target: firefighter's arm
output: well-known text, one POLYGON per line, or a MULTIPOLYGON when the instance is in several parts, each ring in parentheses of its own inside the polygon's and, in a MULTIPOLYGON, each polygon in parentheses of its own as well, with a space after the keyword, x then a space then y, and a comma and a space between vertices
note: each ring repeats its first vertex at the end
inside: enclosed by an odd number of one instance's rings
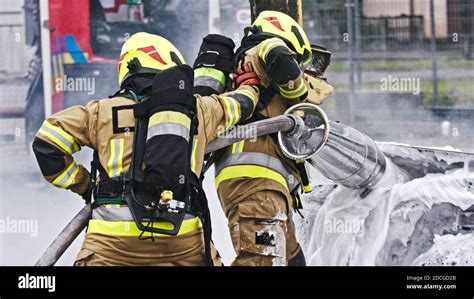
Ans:
POLYGON ((272 38, 264 41, 259 45, 258 56, 262 60, 269 75, 272 79, 272 83, 275 85, 277 90, 282 97, 291 100, 303 100, 307 97, 308 90, 303 78, 303 74, 296 60, 295 61, 296 55, 280 38, 272 38))
POLYGON ((95 133, 91 132, 91 128, 95 128, 96 114, 98 107, 97 101, 92 101, 86 106, 75 106, 57 113, 46 119, 37 133, 33 143, 33 150, 42 173, 46 180, 55 186, 61 188, 68 189, 82 196, 87 190, 90 177, 89 171, 74 161, 72 154, 79 151, 83 146, 95 147, 91 140, 95 140, 95 133))
POLYGON ((233 50, 235 46, 232 40, 224 36, 215 34, 210 34, 204 37, 199 52, 193 67, 194 71, 194 94, 198 94, 204 96, 209 96, 213 94, 222 94, 225 90, 227 79, 232 68, 234 56, 233 50))
POLYGON ((218 134, 223 133, 241 121, 246 120, 251 117, 253 113, 259 98, 259 89, 254 85, 241 85, 237 90, 219 95, 206 96, 206 97, 197 96, 198 109, 198 113, 201 113, 200 121, 204 122, 199 127, 205 129, 206 143, 210 142, 218 136, 218 134))

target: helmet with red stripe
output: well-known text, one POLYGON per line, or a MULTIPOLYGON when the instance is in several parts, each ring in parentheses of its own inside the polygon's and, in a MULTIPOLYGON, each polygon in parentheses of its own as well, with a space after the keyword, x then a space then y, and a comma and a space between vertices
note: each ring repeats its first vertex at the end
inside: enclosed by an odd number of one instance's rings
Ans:
POLYGON ((256 32, 263 33, 277 37, 285 41, 288 46, 297 53, 297 60, 302 65, 307 65, 311 62, 312 58, 311 45, 305 32, 301 26, 291 17, 281 12, 267 10, 261 12, 255 20, 252 25, 256 32))
POLYGON ((118 79, 120 87, 128 79, 134 76, 144 74, 155 74, 160 71, 170 68, 177 65, 184 64, 185 60, 177 48, 168 40, 160 36, 142 32, 140 32, 133 35, 126 41, 122 47, 121 53, 118 64, 118 79))

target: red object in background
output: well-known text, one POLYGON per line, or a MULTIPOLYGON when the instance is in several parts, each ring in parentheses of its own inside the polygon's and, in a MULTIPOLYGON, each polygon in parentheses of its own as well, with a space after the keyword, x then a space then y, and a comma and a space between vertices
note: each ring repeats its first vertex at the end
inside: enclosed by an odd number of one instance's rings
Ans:
MULTIPOLYGON (((51 43, 53 46, 53 38, 69 34, 73 35, 78 44, 83 52, 86 53, 88 61, 89 60, 93 59, 93 54, 90 42, 90 11, 89 0, 76 0, 72 1, 68 0, 49 0, 49 25, 51 32, 51 43)), ((52 49, 52 53, 54 53, 54 49, 52 49)))
MULTIPOLYGON (((56 55, 63 52, 63 48, 58 46, 57 42, 67 35, 72 35, 82 51, 86 56, 88 61, 94 60, 90 39, 90 0, 76 0, 72 1, 68 0, 49 0, 49 21, 51 48, 51 55, 56 55)), ((60 91, 52 94, 52 112, 54 113, 64 108, 64 91, 60 91)), ((53 77, 53 85, 55 83, 53 77)))
POLYGON ((123 5, 127 3, 127 1, 125 0, 115 0, 115 4, 114 7, 109 8, 105 8, 106 13, 117 13, 119 10, 121 5, 123 5))

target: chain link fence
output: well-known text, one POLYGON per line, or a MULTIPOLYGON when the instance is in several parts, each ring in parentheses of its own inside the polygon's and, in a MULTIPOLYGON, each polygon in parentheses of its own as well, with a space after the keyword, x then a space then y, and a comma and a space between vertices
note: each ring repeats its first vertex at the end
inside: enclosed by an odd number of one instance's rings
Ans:
POLYGON ((350 124, 379 140, 401 142, 429 146, 450 146, 474 152, 474 62, 473 57, 474 29, 474 2, 467 0, 310 0, 303 0, 304 28, 311 42, 326 47, 333 53, 332 62, 326 74, 329 82, 335 86, 335 93, 322 105, 331 118, 350 124))

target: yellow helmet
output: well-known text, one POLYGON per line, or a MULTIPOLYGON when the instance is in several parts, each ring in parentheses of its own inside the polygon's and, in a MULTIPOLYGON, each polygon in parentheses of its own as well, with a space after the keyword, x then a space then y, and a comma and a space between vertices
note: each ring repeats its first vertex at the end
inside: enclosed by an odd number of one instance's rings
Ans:
POLYGON ((127 79, 136 74, 144 74, 148 73, 155 74, 160 71, 185 63, 185 60, 177 48, 168 40, 160 36, 142 32, 140 32, 133 35, 126 41, 122 47, 121 53, 118 64, 118 80, 120 86, 127 79))
POLYGON ((300 25, 291 17, 283 13, 276 11, 271 11, 267 10, 261 12, 251 26, 259 32, 269 34, 280 38, 288 44, 292 46, 293 50, 297 53, 300 64, 305 65, 309 64, 311 62, 312 58, 311 46, 306 34, 300 25))

